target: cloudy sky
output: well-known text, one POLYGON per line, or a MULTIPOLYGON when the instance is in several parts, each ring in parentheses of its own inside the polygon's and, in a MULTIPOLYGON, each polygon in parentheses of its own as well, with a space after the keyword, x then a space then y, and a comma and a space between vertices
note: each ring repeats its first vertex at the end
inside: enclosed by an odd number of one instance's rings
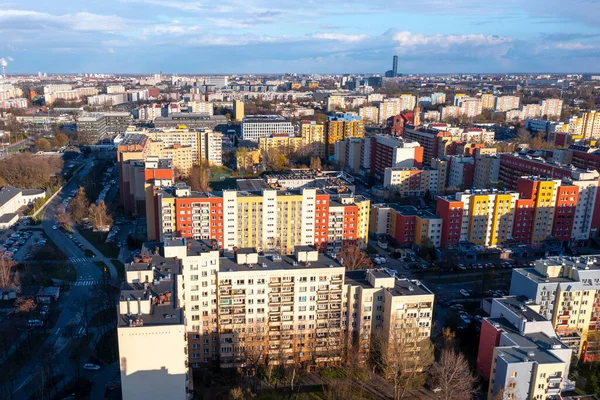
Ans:
POLYGON ((399 71, 406 73, 465 72, 600 72, 600 0, 324 0, 219 0, 215 1, 157 0, 0 0, 0 57, 12 58, 7 72, 21 73, 42 71, 52 73, 66 72, 165 73, 266 73, 294 72, 337 73, 369 72, 380 73, 391 68, 392 55, 399 55, 399 71))

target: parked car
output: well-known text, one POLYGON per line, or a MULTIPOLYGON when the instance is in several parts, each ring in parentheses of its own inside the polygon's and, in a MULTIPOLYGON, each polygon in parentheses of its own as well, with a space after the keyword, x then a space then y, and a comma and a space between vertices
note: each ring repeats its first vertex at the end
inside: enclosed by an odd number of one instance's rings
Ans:
POLYGON ((468 291, 464 289, 460 289, 460 293, 465 297, 470 297, 470 295, 468 291))
POLYGON ((95 364, 90 363, 86 363, 85 365, 84 363, 83 369, 86 370, 92 371, 96 371, 100 370, 100 366, 95 364))

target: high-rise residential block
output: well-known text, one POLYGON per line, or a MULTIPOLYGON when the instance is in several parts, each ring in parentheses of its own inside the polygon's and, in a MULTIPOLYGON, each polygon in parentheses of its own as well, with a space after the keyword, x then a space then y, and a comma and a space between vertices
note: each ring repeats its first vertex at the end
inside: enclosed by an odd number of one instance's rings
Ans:
POLYGON ((158 205, 155 218, 156 226, 147 232, 157 232, 156 240, 180 237, 206 240, 213 239, 217 242, 220 248, 229 249, 244 247, 255 247, 261 250, 276 249, 282 254, 290 254, 295 246, 304 245, 315 245, 321 251, 338 252, 344 245, 356 243, 364 246, 368 241, 368 227, 370 202, 361 196, 340 195, 334 200, 329 194, 313 189, 279 191, 266 189, 259 192, 236 191, 232 190, 210 193, 192 192, 186 185, 177 185, 171 188, 164 189, 156 193, 156 201, 158 205))
POLYGON ((348 113, 344 114, 339 113, 328 117, 326 129, 326 153, 328 157, 333 156, 335 149, 335 142, 348 138, 363 138, 365 133, 364 128, 364 122, 362 117, 348 113))
POLYGON ((536 261, 533 268, 513 269, 509 294, 531 299, 537 310, 544 318, 550 321, 559 338, 572 349, 577 356, 585 362, 600 360, 600 345, 596 333, 600 327, 598 308, 600 308, 600 269, 595 256, 572 257, 562 256, 549 257, 536 261))
POLYGON ((520 104, 520 98, 517 96, 500 96, 495 99, 494 111, 499 112, 506 112, 506 111, 518 109, 520 104))
POLYGON ((303 146, 307 147, 307 152, 312 156, 320 158, 326 158, 326 144, 325 125, 312 121, 301 121, 300 124, 299 131, 302 138, 303 146))

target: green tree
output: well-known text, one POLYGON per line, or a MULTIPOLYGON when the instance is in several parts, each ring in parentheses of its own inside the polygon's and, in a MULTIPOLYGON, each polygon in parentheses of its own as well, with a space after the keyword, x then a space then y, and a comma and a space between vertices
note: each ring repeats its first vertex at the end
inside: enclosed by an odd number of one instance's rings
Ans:
POLYGON ((250 151, 247 147, 238 147, 235 152, 236 163, 238 169, 246 170, 248 166, 247 161, 248 155, 250 151))
POLYGON ((585 391, 587 393, 597 395, 595 394, 600 394, 600 382, 597 375, 596 371, 593 371, 590 375, 590 377, 586 380, 585 391))
POLYGON ((50 142, 47 139, 43 138, 39 138, 41 139, 37 139, 34 143, 34 147, 36 152, 42 151, 43 152, 50 150, 51 146, 50 142))

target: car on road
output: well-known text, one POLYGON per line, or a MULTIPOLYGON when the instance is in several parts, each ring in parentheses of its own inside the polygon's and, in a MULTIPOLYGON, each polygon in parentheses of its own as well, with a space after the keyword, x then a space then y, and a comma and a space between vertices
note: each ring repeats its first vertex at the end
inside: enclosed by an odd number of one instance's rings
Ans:
POLYGON ((468 291, 464 289, 460 289, 459 293, 460 292, 464 297, 470 297, 470 295, 468 291))
POLYGON ((85 365, 84 363, 83 369, 86 370, 92 371, 96 371, 100 370, 100 366, 95 364, 90 363, 86 363, 85 365))
POLYGON ((53 230, 57 230, 58 229, 58 225, 54 225, 52 228, 53 230))

